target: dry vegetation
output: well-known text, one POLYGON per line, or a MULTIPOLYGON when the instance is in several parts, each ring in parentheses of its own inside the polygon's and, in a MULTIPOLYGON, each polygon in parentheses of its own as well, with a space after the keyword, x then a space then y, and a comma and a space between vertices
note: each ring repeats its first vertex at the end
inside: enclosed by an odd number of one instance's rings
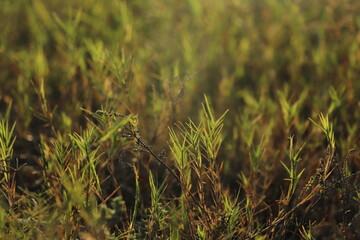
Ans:
POLYGON ((315 239, 360 239, 360 137, 360 2, 353 0, 318 0, 312 1, 282 0, 187 0, 181 1, 131 0, 60 0, 1 0, 0 8, 0 239, 315 239))

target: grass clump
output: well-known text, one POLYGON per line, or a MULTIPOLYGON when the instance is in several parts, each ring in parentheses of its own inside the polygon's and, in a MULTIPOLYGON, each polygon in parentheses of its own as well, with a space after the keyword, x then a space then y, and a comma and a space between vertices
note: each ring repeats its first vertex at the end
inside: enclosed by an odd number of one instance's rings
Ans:
POLYGON ((359 129, 360 110, 359 49, 360 3, 351 0, 281 1, 213 1, 176 1, 170 4, 165 1, 116 0, 100 1, 91 0, 11 1, 0 1, 0 160, 0 239, 23 239, 356 239, 360 238, 359 129))

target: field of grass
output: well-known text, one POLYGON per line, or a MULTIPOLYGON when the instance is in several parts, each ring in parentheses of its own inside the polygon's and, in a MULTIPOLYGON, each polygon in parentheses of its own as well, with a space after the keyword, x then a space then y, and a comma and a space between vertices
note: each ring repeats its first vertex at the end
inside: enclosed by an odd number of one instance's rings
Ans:
POLYGON ((360 0, 317 0, 311 1, 289 0, 189 0, 177 1, 155 0, 50 0, 0 0, 0 239, 257 239, 360 239, 360 0))

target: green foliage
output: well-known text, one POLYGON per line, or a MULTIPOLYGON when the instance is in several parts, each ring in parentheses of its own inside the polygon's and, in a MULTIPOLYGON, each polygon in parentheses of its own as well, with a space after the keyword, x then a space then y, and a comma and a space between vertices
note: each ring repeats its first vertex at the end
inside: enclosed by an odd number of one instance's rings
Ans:
POLYGON ((295 117, 299 115, 299 110, 302 103, 303 103, 307 96, 308 92, 307 90, 302 92, 298 100, 292 104, 288 101, 287 97, 289 89, 286 89, 285 92, 278 91, 279 100, 281 107, 285 124, 288 126, 290 125, 295 117))
POLYGON ((359 55, 360 2, 352 0, 282 1, 274 0, 257 1, 247 0, 207 1, 115 0, 102 1, 92 0, 46 0, 19 1, 1 0, 0 8, 0 239, 335 239, 359 239, 359 187, 360 106, 359 55))
POLYGON ((298 165, 301 159, 299 157, 300 152, 301 152, 305 145, 305 142, 294 154, 294 149, 293 136, 292 136, 290 137, 289 138, 289 152, 288 152, 290 163, 290 167, 287 167, 285 163, 281 162, 284 167, 286 170, 289 176, 289 178, 284 179, 291 182, 290 183, 290 184, 287 197, 288 201, 294 195, 298 182, 300 179, 305 170, 306 169, 301 170, 298 174, 297 171, 298 165))
POLYGON ((331 148, 332 151, 335 151, 335 139, 334 135, 333 126, 331 122, 329 122, 328 114, 324 116, 321 112, 319 115, 319 117, 321 125, 317 124, 315 121, 310 118, 310 121, 313 123, 323 131, 331 148))
POLYGON ((5 117, 0 116, 0 155, 1 169, 1 173, 3 176, 5 181, 7 182, 10 180, 9 175, 10 168, 9 164, 9 160, 12 156, 13 152, 13 147, 16 139, 17 138, 13 136, 15 125, 15 123, 10 129, 9 125, 9 121, 8 119, 9 115, 9 111, 8 111, 5 117))
POLYGON ((214 118, 214 114, 212 109, 207 98, 205 97, 205 104, 203 104, 203 115, 204 113, 203 122, 204 120, 203 134, 200 134, 203 145, 205 151, 208 155, 207 157, 210 161, 214 161, 216 158, 220 148, 222 141, 222 134, 221 134, 223 126, 223 121, 227 111, 220 117, 216 121, 214 118))

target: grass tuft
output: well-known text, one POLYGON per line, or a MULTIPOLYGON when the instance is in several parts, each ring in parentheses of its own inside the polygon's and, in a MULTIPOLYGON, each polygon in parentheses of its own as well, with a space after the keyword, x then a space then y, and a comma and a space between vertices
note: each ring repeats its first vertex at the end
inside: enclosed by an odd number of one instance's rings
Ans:
POLYGON ((359 30, 360 2, 351 0, 283 1, 274 0, 258 1, 246 0, 202 1, 120 0, 51 0, 15 1, 1 0, 0 6, 0 239, 308 239, 360 239, 360 131, 359 30))

